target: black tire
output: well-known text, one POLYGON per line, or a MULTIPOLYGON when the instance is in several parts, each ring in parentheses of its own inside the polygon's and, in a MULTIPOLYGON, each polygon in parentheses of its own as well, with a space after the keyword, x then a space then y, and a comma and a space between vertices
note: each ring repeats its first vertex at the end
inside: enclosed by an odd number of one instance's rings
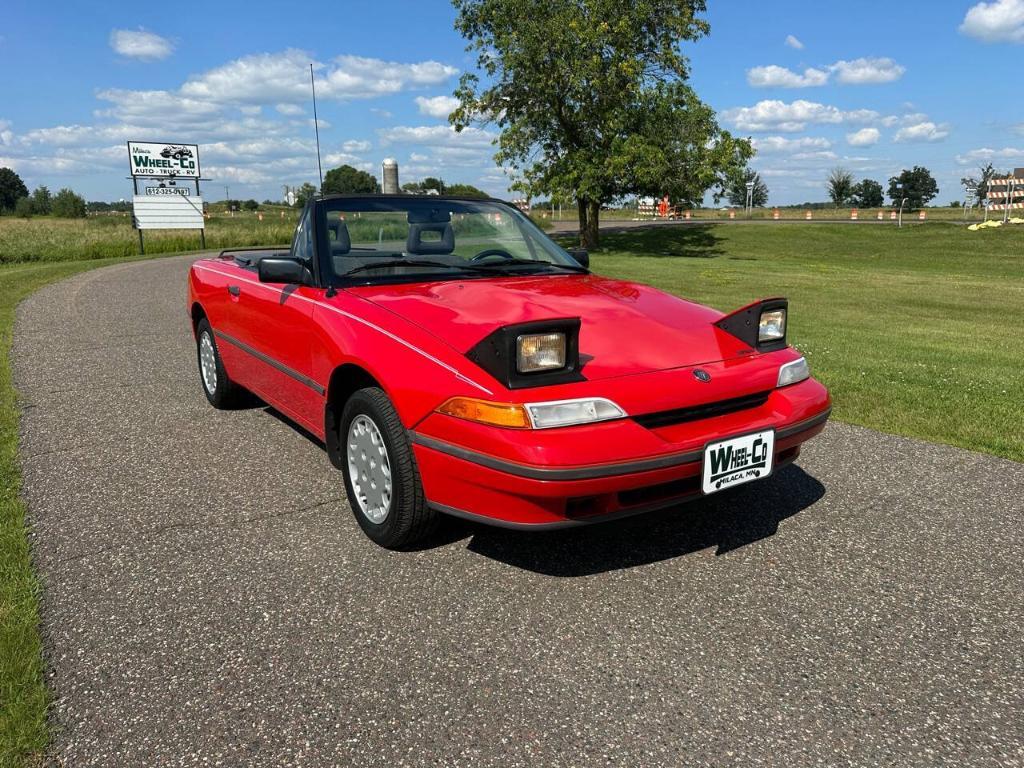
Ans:
POLYGON ((196 349, 200 383, 204 393, 210 404, 219 409, 228 409, 234 407, 240 400, 241 388, 230 379, 225 369, 218 349, 215 335, 207 319, 203 318, 198 322, 196 330, 196 349), (203 343, 207 338, 212 348, 215 367, 215 375, 212 390, 204 374, 203 363, 203 343))
POLYGON ((356 391, 344 406, 338 425, 340 460, 349 502, 357 522, 369 538, 382 547, 393 549, 405 548, 429 536, 436 528, 439 514, 428 506, 424 497, 417 465, 406 431, 388 397, 379 387, 369 387, 356 391), (390 501, 383 520, 375 522, 364 512, 354 487, 348 455, 352 423, 359 417, 368 418, 379 432, 387 452, 387 462, 390 467, 391 489, 390 501))

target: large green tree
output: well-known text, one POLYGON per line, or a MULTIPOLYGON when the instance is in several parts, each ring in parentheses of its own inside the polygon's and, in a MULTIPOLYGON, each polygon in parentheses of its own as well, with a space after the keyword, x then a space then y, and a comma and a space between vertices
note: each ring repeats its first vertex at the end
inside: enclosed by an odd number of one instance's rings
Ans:
POLYGON ((855 185, 853 175, 848 171, 841 167, 831 169, 827 182, 829 196, 836 208, 850 201, 853 197, 855 185))
POLYGON ((346 164, 329 170, 324 176, 322 190, 326 194, 338 193, 359 194, 371 194, 379 192, 379 186, 376 177, 371 174, 346 164))
POLYGON ((17 202, 20 198, 29 196, 28 190, 24 183, 18 174, 10 168, 4 167, 0 167, 0 212, 9 211, 13 210, 17 202))
POLYGON ((747 182, 752 183, 751 194, 751 201, 752 207, 763 207, 768 203, 769 191, 767 186, 758 173, 749 168, 739 170, 730 174, 724 189, 725 195, 732 206, 746 207, 747 191, 747 182))
POLYGON ((698 202, 713 185, 724 186, 728 173, 743 165, 752 154, 751 145, 721 130, 711 109, 688 87, 689 66, 680 44, 708 34, 704 0, 452 0, 458 14, 455 25, 477 55, 479 73, 465 73, 456 92, 461 104, 449 118, 458 131, 475 122, 499 127, 495 160, 517 175, 516 188, 531 197, 569 192, 577 202, 581 244, 596 248, 601 205, 628 194, 669 195, 679 202, 698 202))
POLYGON ((33 213, 40 215, 49 215, 52 211, 52 195, 49 190, 45 185, 41 185, 32 192, 31 200, 33 213))
POLYGON ((911 170, 903 170, 900 175, 889 179, 888 195, 895 205, 900 205, 902 199, 906 197, 906 207, 910 210, 921 208, 938 195, 939 189, 937 183, 927 168, 915 165, 911 170))
POLYGON ((295 207, 301 208, 305 206, 306 202, 317 195, 317 188, 312 184, 308 182, 304 182, 298 189, 294 190, 295 194, 295 207))
POLYGON ((454 183, 447 186, 446 194, 460 197, 485 199, 491 197, 487 193, 472 185, 463 183, 454 183))
POLYGON ((859 208, 874 208, 881 207, 884 203, 884 198, 883 189, 880 183, 871 179, 864 179, 853 187, 853 201, 859 208))
POLYGON ((52 203, 52 212, 54 216, 65 218, 81 218, 85 217, 87 212, 85 199, 68 188, 62 188, 53 196, 52 203))
POLYGON ((979 176, 968 176, 961 178, 961 184, 965 187, 965 191, 975 188, 975 200, 979 203, 983 203, 987 196, 988 192, 989 183, 991 179, 1000 175, 991 162, 979 168, 979 176))

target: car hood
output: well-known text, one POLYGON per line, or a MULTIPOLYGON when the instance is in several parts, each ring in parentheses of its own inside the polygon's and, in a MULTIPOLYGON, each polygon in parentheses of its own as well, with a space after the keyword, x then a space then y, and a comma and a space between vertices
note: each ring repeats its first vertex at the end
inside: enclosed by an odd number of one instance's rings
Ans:
POLYGON ((507 325, 557 318, 580 317, 581 323, 579 346, 583 375, 590 380, 696 365, 752 354, 749 347, 712 324, 724 315, 717 311, 687 301, 645 285, 591 275, 533 276, 392 285, 362 286, 348 289, 351 293, 372 302, 421 327, 464 354, 494 330, 507 325))

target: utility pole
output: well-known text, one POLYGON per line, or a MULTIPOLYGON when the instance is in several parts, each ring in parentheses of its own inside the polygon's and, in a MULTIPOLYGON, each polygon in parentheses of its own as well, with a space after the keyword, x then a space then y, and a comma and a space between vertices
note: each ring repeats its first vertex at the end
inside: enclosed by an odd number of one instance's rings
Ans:
POLYGON ((225 199, 226 207, 230 214, 233 218, 233 210, 231 204, 229 190, 229 186, 225 185, 225 199))
POLYGON ((898 217, 898 228, 902 228, 902 215, 904 208, 905 204, 908 199, 905 194, 905 185, 897 185, 897 189, 900 193, 901 197, 901 200, 898 217))

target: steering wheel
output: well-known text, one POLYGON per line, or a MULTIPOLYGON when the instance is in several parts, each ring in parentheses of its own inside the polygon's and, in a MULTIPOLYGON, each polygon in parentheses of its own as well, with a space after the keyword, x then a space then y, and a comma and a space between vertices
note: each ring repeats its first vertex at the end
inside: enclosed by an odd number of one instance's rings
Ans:
POLYGON ((489 248, 478 253, 469 260, 472 262, 478 262, 493 256, 498 256, 506 260, 515 260, 515 258, 512 254, 505 250, 500 248, 489 248))

